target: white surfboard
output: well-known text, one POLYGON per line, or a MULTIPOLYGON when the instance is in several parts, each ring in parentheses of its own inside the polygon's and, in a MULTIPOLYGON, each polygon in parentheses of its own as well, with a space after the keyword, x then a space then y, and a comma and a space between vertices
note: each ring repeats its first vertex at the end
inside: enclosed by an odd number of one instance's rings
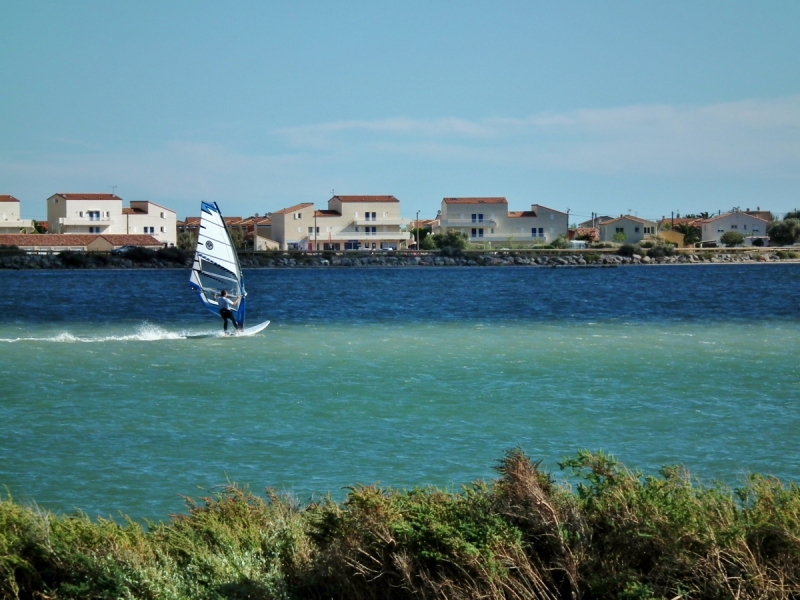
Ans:
POLYGON ((254 326, 244 328, 243 331, 237 333, 236 336, 251 336, 256 334, 260 332, 266 328, 270 323, 269 319, 266 321, 261 323, 254 326))

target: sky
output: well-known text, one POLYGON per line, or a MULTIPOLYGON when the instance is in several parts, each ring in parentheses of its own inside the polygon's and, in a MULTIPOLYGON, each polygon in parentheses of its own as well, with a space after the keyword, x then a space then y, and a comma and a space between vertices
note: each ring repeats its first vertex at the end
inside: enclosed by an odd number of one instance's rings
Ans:
POLYGON ((147 199, 177 210, 179 218, 199 214, 200 201, 216 201, 228 216, 263 214, 305 201, 323 208, 334 194, 393 194, 406 217, 434 218, 444 196, 506 196, 510 210, 525 210, 535 203, 570 212, 570 223, 588 219, 593 212, 612 216, 627 213, 654 219, 665 215, 761 208, 779 214, 800 207, 800 1, 547 2, 495 1, 314 2, 94 1, 4 0, 0 10, 0 193, 20 198, 23 218, 46 219, 46 198, 57 192, 114 192, 126 201, 147 199))

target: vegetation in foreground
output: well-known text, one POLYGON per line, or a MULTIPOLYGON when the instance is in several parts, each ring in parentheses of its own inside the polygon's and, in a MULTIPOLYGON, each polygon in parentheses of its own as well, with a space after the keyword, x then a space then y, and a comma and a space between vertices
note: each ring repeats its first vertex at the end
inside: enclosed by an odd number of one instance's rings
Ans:
POLYGON ((329 499, 303 506, 268 491, 265 499, 233 486, 199 502, 188 501, 188 513, 144 528, 133 521, 92 520, 82 514, 59 516, 7 500, 0 503, 0 594, 6 598, 352 598, 356 599, 447 598, 643 599, 648 598, 800 598, 800 489, 771 478, 753 475, 738 489, 697 484, 682 468, 669 467, 650 477, 627 469, 603 453, 582 452, 560 464, 578 481, 575 490, 557 481, 518 450, 511 450, 497 464, 498 479, 489 483, 477 482, 454 493, 431 488, 400 491, 369 486, 352 488, 341 504, 329 499))

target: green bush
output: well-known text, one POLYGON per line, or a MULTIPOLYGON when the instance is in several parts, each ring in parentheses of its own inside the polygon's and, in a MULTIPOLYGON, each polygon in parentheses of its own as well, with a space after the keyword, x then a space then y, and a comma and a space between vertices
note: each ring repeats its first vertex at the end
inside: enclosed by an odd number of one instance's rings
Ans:
POLYGON ((87 266, 89 264, 90 260, 86 253, 82 252, 66 251, 62 251, 58 255, 63 265, 69 267, 78 268, 87 266))
POLYGON ((767 233, 772 243, 782 246, 789 246, 800 240, 800 219, 794 218, 788 218, 783 221, 773 221, 767 228, 767 233))
POLYGON ((620 256, 629 257, 633 256, 637 253, 635 245, 628 244, 624 244, 618 248, 616 254, 620 256))
POLYGON ((507 452, 495 467, 499 478, 489 483, 477 482, 452 492, 428 487, 402 491, 369 486, 352 487, 341 503, 327 498, 304 507, 269 490, 265 499, 232 485, 213 497, 187 501, 187 513, 144 528, 132 521, 91 520, 85 514, 58 515, 0 500, 0 598, 186 598, 219 599, 392 598, 522 599, 526 598, 603 600, 645 598, 800 598, 800 487, 771 478, 753 474, 739 488, 698 484, 683 467, 665 467, 652 476, 627 469, 609 454, 582 451, 558 464, 569 474, 572 485, 558 481, 518 449, 507 452))
POLYGON ((675 256, 675 250, 674 246, 670 245, 653 245, 647 252, 647 256, 653 258, 657 258, 671 256, 675 256))
POLYGON ((752 246, 758 247, 762 247, 764 246, 764 242, 763 238, 754 238, 752 241, 752 246))
POLYGON ((16 256, 25 255, 26 252, 15 245, 0 245, 0 256, 16 256))
POLYGON ((141 263, 147 262, 156 258, 156 251, 140 246, 136 246, 124 254, 124 258, 131 260, 132 262, 141 263))
POLYGON ((188 262, 192 255, 189 251, 180 248, 176 246, 170 246, 172 247, 162 248, 156 251, 156 257, 163 262, 169 262, 183 265, 188 262))
POLYGON ((744 236, 740 232, 736 231, 728 231, 723 234, 720 239, 721 243, 730 248, 742 244, 744 241, 744 236))

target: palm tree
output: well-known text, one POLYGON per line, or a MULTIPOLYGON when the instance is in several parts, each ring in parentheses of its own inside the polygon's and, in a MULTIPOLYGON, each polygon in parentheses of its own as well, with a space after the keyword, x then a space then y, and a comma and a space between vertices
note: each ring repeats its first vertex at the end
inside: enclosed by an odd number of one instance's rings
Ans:
POLYGON ((700 228, 692 224, 686 223, 682 223, 674 226, 673 230, 684 235, 684 245, 689 246, 701 241, 701 232, 700 228))

